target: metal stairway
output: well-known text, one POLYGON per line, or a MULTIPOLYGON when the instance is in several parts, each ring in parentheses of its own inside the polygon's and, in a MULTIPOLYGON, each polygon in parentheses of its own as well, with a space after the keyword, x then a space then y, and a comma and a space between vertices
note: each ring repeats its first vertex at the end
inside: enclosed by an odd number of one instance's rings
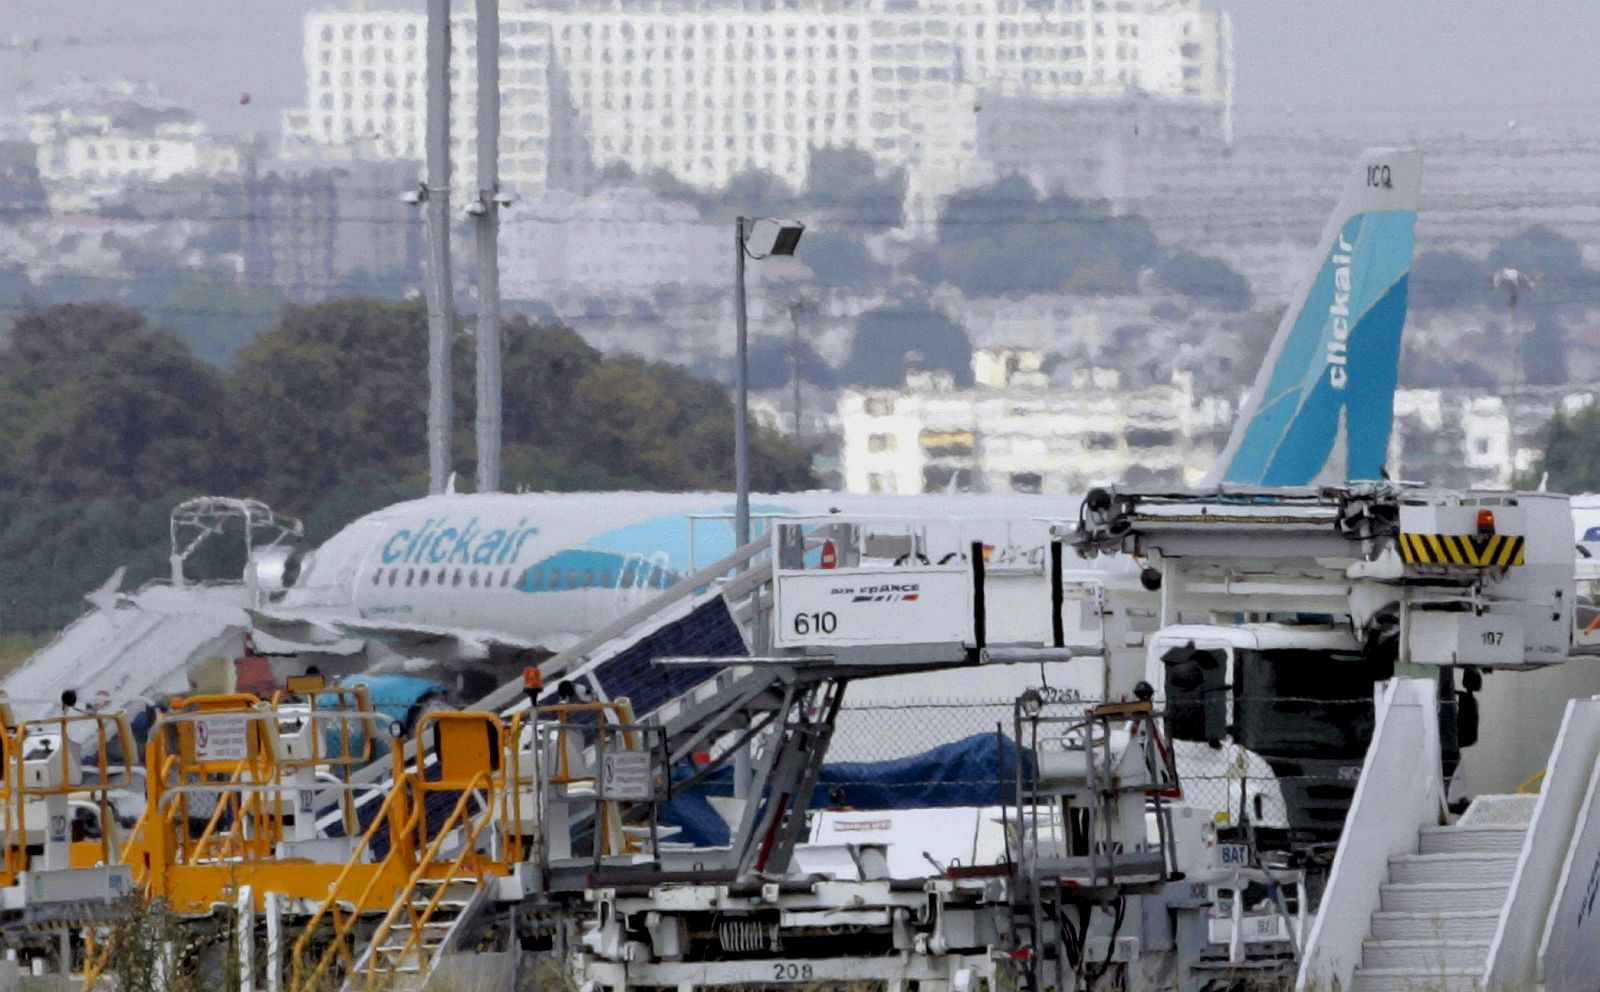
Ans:
POLYGON ((1466 992, 1479 986, 1496 927, 1510 889, 1537 795, 1479 796, 1457 824, 1423 827, 1414 853, 1396 855, 1389 860, 1387 881, 1380 887, 1380 902, 1353 977, 1352 992, 1401 992, 1423 988, 1445 992, 1466 992))
POLYGON ((345 992, 355 992, 380 987, 391 992, 421 992, 444 956, 455 948, 460 936, 487 901, 493 885, 468 877, 464 878, 419 880, 403 908, 403 915, 391 914, 393 922, 386 921, 356 962, 342 987, 345 992))

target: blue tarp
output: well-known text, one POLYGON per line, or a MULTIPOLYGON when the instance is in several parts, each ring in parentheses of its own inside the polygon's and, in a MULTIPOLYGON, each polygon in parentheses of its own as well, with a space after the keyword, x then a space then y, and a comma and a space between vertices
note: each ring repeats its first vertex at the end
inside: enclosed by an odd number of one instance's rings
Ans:
MULTIPOLYGON (((888 761, 825 764, 812 799, 812 809, 836 805, 828 798, 837 786, 843 791, 841 805, 859 809, 895 809, 974 806, 989 806, 1014 801, 1012 785, 1017 749, 1013 740, 982 733, 914 755, 888 761)), ((662 809, 662 824, 682 827, 681 833, 672 839, 700 846, 724 845, 730 841, 727 826, 712 808, 705 796, 732 796, 731 769, 724 767, 692 789, 678 793, 662 809)))

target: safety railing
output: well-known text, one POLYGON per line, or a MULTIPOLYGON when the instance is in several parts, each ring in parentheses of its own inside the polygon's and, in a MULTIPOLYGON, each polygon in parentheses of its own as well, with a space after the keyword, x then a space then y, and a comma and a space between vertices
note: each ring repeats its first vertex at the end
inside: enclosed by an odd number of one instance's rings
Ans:
POLYGON ((108 935, 104 943, 98 942, 95 927, 87 927, 83 934, 83 962, 82 985, 84 992, 91 990, 108 967, 115 950, 115 941, 108 935))
POLYGON ((415 955, 419 969, 425 974, 429 964, 422 960, 422 940, 452 884, 469 878, 476 886, 486 882, 490 860, 477 849, 482 832, 495 819, 494 780, 485 771, 474 777, 463 791, 456 804, 419 860, 403 891, 370 939, 366 973, 367 989, 384 988, 379 978, 383 955, 379 951, 401 917, 409 918, 409 935, 405 943, 382 969, 391 980, 398 964, 415 955), (437 870, 443 845, 456 829, 464 826, 459 853, 441 872, 437 870), (435 892, 420 909, 415 905, 417 889, 423 881, 435 883, 435 892), (486 793, 482 811, 474 820, 468 813, 471 802, 480 789, 486 793))
POLYGON ((248 767, 247 762, 240 762, 224 786, 227 790, 219 800, 200 835, 194 842, 189 859, 195 862, 223 860, 241 856, 244 825, 252 811, 245 809, 244 794, 235 790, 246 783, 245 775, 248 767), (220 837, 227 842, 226 847, 218 852, 211 849, 220 837), (225 821, 229 825, 219 835, 219 826, 225 821))
POLYGON ((28 805, 47 802, 51 797, 89 797, 95 805, 99 820, 98 837, 81 841, 71 834, 71 823, 53 824, 45 820, 42 833, 68 838, 69 859, 74 866, 112 863, 116 848, 117 821, 110 797, 113 792, 128 789, 132 782, 132 735, 124 714, 79 713, 37 718, 0 730, 0 756, 5 760, 5 780, 0 789, 4 799, 5 852, 0 867, 0 882, 11 886, 30 865, 29 848, 38 846, 30 836, 28 805), (74 734, 90 738, 93 762, 90 767, 82 745, 74 739, 74 734))
POLYGON ((353 934, 364 909, 375 904, 375 895, 381 882, 397 875, 399 866, 411 866, 414 849, 409 842, 414 833, 422 812, 420 805, 408 809, 408 784, 404 775, 398 774, 394 788, 385 798, 378 812, 362 835, 345 867, 329 887, 328 895, 304 926, 291 952, 291 992, 320 988, 335 961, 342 959, 347 972, 354 967, 353 934), (389 830, 389 849, 383 861, 371 873, 357 873, 385 825, 389 830), (332 923, 330 942, 307 970, 313 942, 324 922, 332 923))
MULTIPOLYGON (((161 882, 166 868, 220 861, 270 860, 283 836, 283 815, 277 799, 285 788, 275 756, 277 745, 274 713, 268 708, 235 709, 204 705, 194 710, 165 715, 154 727, 147 745, 147 768, 161 768, 163 773, 150 779, 148 805, 154 811, 152 840, 161 856, 152 858, 152 880, 163 893, 161 882)), ((239 702, 231 697, 219 697, 216 702, 239 702)))
POLYGON ((19 842, 25 821, 18 797, 18 785, 21 780, 14 767, 14 755, 16 744, 11 725, 0 727, 0 789, 0 826, 4 831, 5 842, 0 854, 0 886, 9 887, 16 883, 27 862, 27 845, 19 842))
POLYGON ((301 730, 301 721, 308 722, 315 730, 309 737, 309 747, 300 748, 298 753, 284 755, 279 761, 285 769, 310 767, 325 771, 339 780, 339 806, 346 835, 354 835, 359 829, 352 777, 362 768, 371 764, 379 734, 384 728, 372 707, 369 688, 365 685, 344 686, 329 684, 322 676, 303 676, 289 679, 287 688, 274 694, 271 707, 279 713, 280 738, 286 730, 301 730))
MULTIPOLYGON (((433 742, 433 747, 417 747, 414 766, 407 768, 404 748, 391 748, 391 781, 394 785, 340 875, 331 886, 326 900, 308 923, 295 946, 290 988, 294 992, 321 988, 336 963, 342 963, 347 974, 358 965, 353 938, 362 914, 380 905, 390 908, 367 947, 376 948, 404 911, 411 909, 419 879, 452 875, 469 866, 479 879, 487 872, 490 861, 504 869, 503 859, 481 857, 475 848, 483 830, 498 819, 495 792, 504 786, 504 735, 499 718, 491 713, 441 712, 425 715, 413 733, 419 743, 433 742), (440 852, 476 797, 482 802, 482 814, 470 825, 466 850, 453 862, 441 863, 440 852), (390 829, 390 852, 362 886, 358 866, 385 821, 390 829), (449 816, 435 828, 427 817, 429 794, 460 791, 449 816), (311 942, 326 920, 332 922, 331 940, 308 968, 311 942), (379 900, 379 887, 388 879, 396 885, 379 900)), ((438 907, 435 899, 422 909, 430 918, 438 907)))

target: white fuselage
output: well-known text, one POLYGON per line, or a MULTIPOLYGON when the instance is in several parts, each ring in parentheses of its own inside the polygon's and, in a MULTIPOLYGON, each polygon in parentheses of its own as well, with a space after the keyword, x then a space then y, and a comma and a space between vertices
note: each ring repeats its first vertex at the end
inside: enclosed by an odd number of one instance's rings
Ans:
MULTIPOLYGON (((438 495, 391 506, 356 520, 308 556, 299 578, 279 603, 284 610, 307 607, 351 608, 366 620, 495 632, 553 647, 591 632, 683 578, 734 551, 732 495, 655 493, 438 495)), ((838 512, 956 519, 974 523, 994 522, 995 539, 1042 545, 1048 538, 1045 518, 1072 519, 1077 511, 1077 498, 1010 495, 855 496, 836 493, 804 493, 752 498, 753 531, 763 533, 766 517, 838 512)))

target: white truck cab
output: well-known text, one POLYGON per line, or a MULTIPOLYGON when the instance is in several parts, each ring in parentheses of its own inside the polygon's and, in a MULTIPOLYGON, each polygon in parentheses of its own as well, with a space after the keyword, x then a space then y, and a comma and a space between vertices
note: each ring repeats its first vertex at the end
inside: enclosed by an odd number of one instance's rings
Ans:
POLYGON ((1237 625, 1180 624, 1164 627, 1150 637, 1146 654, 1146 676, 1162 703, 1186 802, 1211 807, 1220 827, 1251 827, 1259 833, 1313 843, 1338 837, 1373 726, 1374 671, 1346 624, 1253 622, 1237 625))

